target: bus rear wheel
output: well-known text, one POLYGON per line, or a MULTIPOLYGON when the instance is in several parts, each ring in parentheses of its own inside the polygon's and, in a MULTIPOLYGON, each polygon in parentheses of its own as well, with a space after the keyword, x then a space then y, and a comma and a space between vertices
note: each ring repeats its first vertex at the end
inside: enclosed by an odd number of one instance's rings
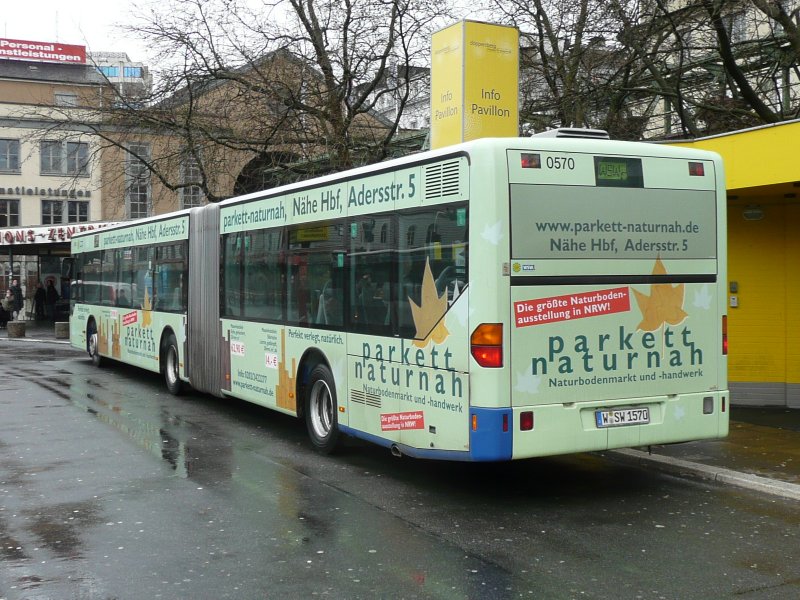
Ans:
POLYGON ((312 371, 306 388, 305 407, 305 419, 310 439, 316 450, 324 454, 330 454, 336 449, 339 439, 339 434, 337 418, 337 404, 334 377, 327 366, 322 364, 315 367, 312 371))
POLYGON ((170 393, 174 395, 179 395, 182 391, 183 385, 179 375, 179 356, 176 338, 173 334, 169 334, 165 341, 162 357, 164 362, 164 376, 167 388, 170 393))
POLYGON ((91 320, 87 327, 87 350, 93 365, 99 367, 103 365, 103 358, 99 352, 99 337, 95 321, 91 320))

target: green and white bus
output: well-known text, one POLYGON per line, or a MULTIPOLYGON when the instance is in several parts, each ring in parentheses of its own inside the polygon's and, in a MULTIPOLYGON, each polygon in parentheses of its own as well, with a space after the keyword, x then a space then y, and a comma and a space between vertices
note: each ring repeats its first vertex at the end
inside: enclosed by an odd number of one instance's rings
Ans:
POLYGON ((304 419, 314 446, 325 453, 334 449, 342 434, 369 440, 404 455, 451 460, 493 461, 727 436, 726 231, 724 175, 718 155, 670 146, 554 136, 479 140, 73 237, 75 276, 70 336, 73 346, 86 349, 96 363, 110 358, 164 374, 169 391, 177 394, 187 384, 200 392, 246 400, 304 419))

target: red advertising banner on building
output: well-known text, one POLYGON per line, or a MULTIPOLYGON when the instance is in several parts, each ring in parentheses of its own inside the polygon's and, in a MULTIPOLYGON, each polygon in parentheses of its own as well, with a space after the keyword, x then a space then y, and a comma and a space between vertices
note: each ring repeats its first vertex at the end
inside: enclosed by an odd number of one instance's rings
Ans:
POLYGON ((86 64, 86 46, 63 44, 56 42, 43 42, 0 38, 0 59, 4 59, 81 64, 86 64))
POLYGON ((117 223, 109 222, 107 223, 94 223, 52 226, 45 226, 21 228, 0 229, 0 246, 14 245, 69 242, 74 234, 89 231, 106 228, 117 223))

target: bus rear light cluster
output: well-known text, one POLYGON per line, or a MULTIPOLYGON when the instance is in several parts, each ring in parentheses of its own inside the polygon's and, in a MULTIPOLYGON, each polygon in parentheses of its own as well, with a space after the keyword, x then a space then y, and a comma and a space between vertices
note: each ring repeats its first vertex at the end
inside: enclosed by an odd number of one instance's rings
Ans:
POLYGON ((483 323, 474 330, 471 336, 471 353, 476 362, 482 367, 495 368, 503 367, 503 358, 502 345, 503 339, 502 324, 498 323, 483 323))
POLYGON ((727 319, 727 315, 722 315, 722 354, 727 356, 728 352, 728 336, 727 319))
POLYGON ((704 176, 704 164, 701 162, 689 162, 689 176, 704 176))
POLYGON ((536 153, 522 153, 520 162, 523 169, 533 168, 537 169, 541 168, 541 161, 540 154, 536 153))
POLYGON ((528 431, 533 430, 534 426, 534 416, 533 411, 524 411, 520 413, 520 431, 528 431))

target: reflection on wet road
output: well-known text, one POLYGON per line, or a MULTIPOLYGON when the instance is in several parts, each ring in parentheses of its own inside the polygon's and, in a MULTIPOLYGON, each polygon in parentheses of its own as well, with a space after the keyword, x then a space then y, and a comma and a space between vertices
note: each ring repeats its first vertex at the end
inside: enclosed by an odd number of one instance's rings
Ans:
POLYGON ((788 598, 800 593, 797 505, 623 466, 589 455, 497 465, 434 463, 392 458, 385 450, 352 441, 339 456, 321 457, 311 451, 302 425, 289 417, 237 402, 192 394, 177 398, 167 394, 157 376, 119 365, 95 370, 81 354, 65 351, 44 356, 39 349, 17 355, 13 366, 0 366, 4 386, 0 410, 0 598, 284 598, 288 597, 381 598, 703 598, 742 594, 749 598, 788 598))

